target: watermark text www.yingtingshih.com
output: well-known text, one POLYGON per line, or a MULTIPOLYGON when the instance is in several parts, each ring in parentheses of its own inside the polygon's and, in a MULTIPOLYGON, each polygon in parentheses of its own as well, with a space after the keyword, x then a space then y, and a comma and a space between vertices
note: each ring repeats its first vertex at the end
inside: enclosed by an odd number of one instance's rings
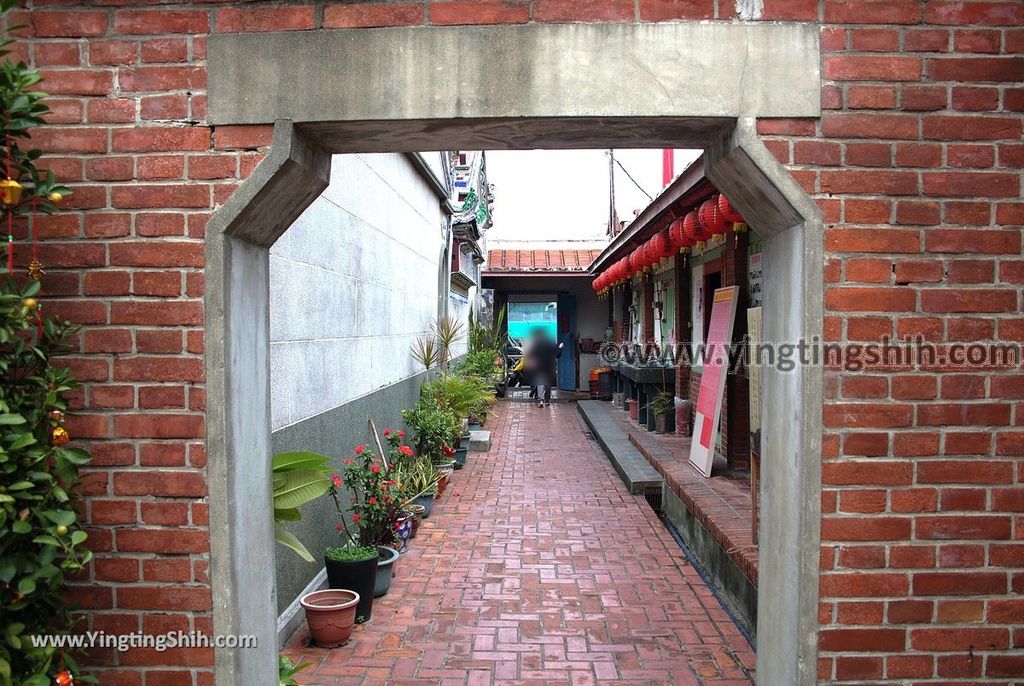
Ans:
POLYGON ((644 366, 669 366, 702 364, 709 360, 723 363, 731 374, 753 366, 770 367, 782 372, 790 372, 799 367, 824 365, 827 369, 855 372, 862 371, 911 371, 986 370, 995 371, 1021 368, 1022 346, 1016 342, 961 342, 937 343, 920 338, 886 339, 876 342, 852 343, 827 342, 816 338, 785 343, 740 341, 728 344, 700 343, 681 343, 665 347, 650 343, 605 343, 599 351, 604 362, 644 366))
POLYGON ((211 635, 200 632, 187 632, 177 631, 155 634, 137 632, 117 634, 100 631, 89 631, 84 633, 51 635, 42 634, 30 636, 33 646, 37 648, 52 648, 82 650, 102 648, 116 650, 122 652, 140 648, 151 649, 159 652, 181 648, 257 648, 257 637, 253 635, 211 635))

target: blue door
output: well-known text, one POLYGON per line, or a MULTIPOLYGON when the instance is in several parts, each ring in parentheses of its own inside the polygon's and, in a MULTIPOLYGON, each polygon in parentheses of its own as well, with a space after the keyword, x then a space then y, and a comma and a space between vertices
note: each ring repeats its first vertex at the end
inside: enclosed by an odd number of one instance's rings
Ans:
POLYGON ((559 294, 557 301, 558 335, 558 341, 565 344, 558 362, 557 375, 557 385, 558 389, 573 391, 577 389, 576 356, 576 307, 575 296, 567 294, 559 294))

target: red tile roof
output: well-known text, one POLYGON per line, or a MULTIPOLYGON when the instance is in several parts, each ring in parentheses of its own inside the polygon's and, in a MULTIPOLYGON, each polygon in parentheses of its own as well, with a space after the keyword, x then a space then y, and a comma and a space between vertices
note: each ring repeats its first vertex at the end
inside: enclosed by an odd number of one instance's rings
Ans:
POLYGON ((522 249, 500 250, 489 250, 484 273, 586 272, 589 266, 602 250, 596 249, 574 249, 526 250, 522 249))

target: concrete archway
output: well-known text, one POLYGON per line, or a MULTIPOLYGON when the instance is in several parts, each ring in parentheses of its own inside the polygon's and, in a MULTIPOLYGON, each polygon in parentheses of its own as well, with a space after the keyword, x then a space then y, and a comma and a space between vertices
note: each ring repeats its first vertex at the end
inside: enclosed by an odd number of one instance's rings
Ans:
MULTIPOLYGON (((818 208, 759 141, 753 128, 757 117, 814 117, 819 116, 818 31, 802 24, 680 23, 640 25, 544 25, 228 34, 210 36, 210 116, 212 125, 276 122, 270 155, 210 221, 206 241, 207 442, 211 520, 211 573, 217 634, 257 634, 258 650, 220 649, 216 655, 217 684, 273 684, 275 653, 274 546, 270 516, 269 247, 328 185, 332 153, 456 149, 631 147, 703 147, 708 177, 731 199, 765 238, 765 341, 794 341, 820 336, 822 325, 822 221, 818 208)), ((764 377, 762 554, 760 571, 758 682, 766 684, 811 684, 816 680, 822 374, 820 367, 803 367, 789 373, 767 370, 764 377)))

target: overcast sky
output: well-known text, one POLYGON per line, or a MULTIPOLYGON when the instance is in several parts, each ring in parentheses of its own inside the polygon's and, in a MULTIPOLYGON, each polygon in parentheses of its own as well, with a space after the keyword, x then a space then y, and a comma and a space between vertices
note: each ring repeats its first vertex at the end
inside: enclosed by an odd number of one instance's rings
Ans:
MULTIPOLYGON (((488 233, 488 242, 528 240, 605 239, 609 208, 609 159, 606 150, 537 150, 533 151, 487 151, 488 180, 495 186, 494 224, 488 233)), ((656 196, 662 188, 662 151, 658 149, 615 150, 615 157, 623 167, 615 166, 615 188, 617 212, 620 219, 629 220, 650 202, 647 195, 656 196)), ((700 153, 696 150, 676 150, 675 155, 675 174, 681 173, 700 153)))

